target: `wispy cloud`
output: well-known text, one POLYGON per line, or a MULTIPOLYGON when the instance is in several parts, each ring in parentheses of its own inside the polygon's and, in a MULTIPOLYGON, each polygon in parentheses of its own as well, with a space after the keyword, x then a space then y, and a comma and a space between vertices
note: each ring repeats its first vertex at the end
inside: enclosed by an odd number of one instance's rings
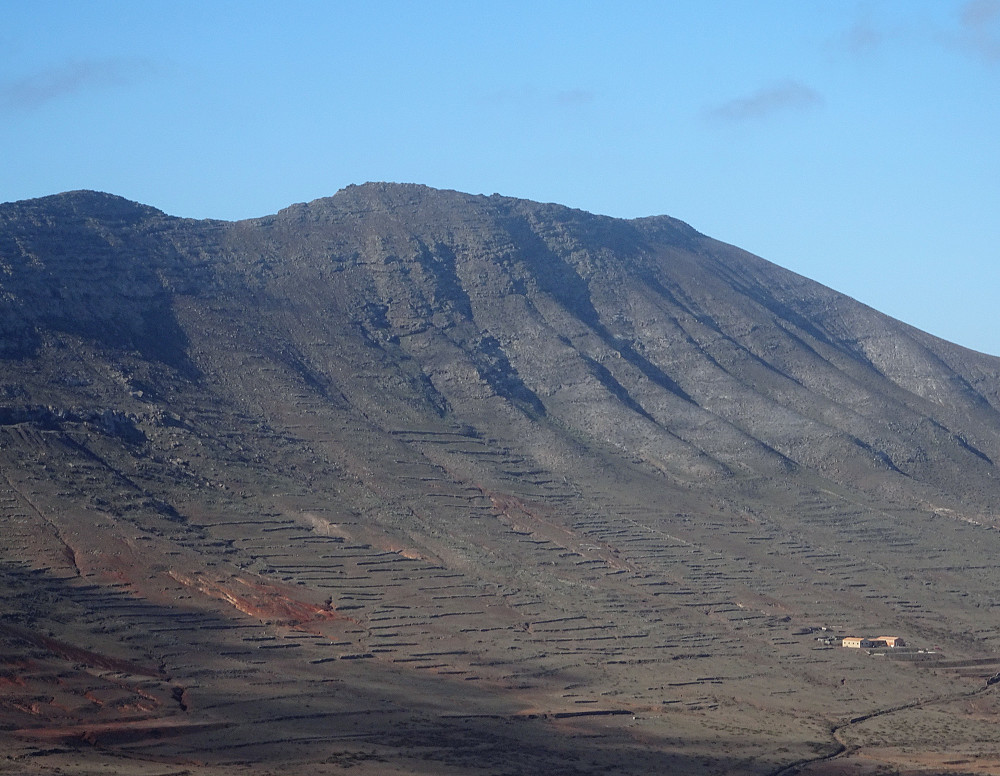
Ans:
POLYGON ((932 21, 918 13, 905 13, 874 21, 869 13, 862 11, 852 26, 829 40, 831 49, 838 52, 846 52, 856 57, 868 56, 891 43, 914 56, 926 54, 923 50, 929 43, 946 46, 980 60, 992 63, 1000 62, 1000 0, 966 0, 959 4, 950 24, 932 21))
POLYGON ((8 108, 24 110, 33 109, 53 101, 87 90, 125 86, 149 76, 155 69, 150 61, 139 58, 109 58, 73 61, 33 73, 21 78, 0 83, 0 104, 8 108))
POLYGON ((957 37, 957 42, 961 48, 990 62, 1000 62, 1000 0, 969 0, 960 8, 959 17, 961 29, 957 37))
POLYGON ((960 11, 960 18, 963 24, 970 27, 978 27, 989 24, 1000 17, 1000 0, 970 0, 963 5, 960 11))
POLYGON ((857 20, 851 27, 844 32, 837 42, 840 46, 853 55, 867 55, 875 51, 883 44, 885 37, 884 33, 868 20, 857 20))
POLYGON ((791 110, 807 110, 821 105, 824 101, 820 94, 806 85, 796 81, 785 81, 762 89, 746 97, 737 98, 706 110, 706 116, 711 119, 730 121, 743 121, 764 118, 774 114, 791 110))
POLYGON ((870 2, 858 3, 851 17, 849 26, 833 31, 826 44, 828 52, 839 58, 845 54, 857 60, 871 60, 890 46, 913 40, 920 37, 917 29, 920 25, 919 14, 907 11, 887 13, 881 12, 870 2))

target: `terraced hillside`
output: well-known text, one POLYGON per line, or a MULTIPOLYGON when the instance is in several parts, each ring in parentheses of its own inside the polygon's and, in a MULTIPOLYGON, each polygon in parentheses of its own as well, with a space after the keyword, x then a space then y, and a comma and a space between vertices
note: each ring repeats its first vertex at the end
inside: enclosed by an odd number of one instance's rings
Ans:
POLYGON ((503 197, 479 197, 406 185, 368 184, 261 219, 233 223, 178 219, 110 195, 79 191, 0 208, 0 773, 234 774, 239 773, 744 773, 995 772, 1000 768, 996 674, 1000 670, 998 497, 1000 361, 945 343, 666 217, 624 221, 503 197), (876 654, 839 647, 842 635, 900 635, 913 647, 876 654))

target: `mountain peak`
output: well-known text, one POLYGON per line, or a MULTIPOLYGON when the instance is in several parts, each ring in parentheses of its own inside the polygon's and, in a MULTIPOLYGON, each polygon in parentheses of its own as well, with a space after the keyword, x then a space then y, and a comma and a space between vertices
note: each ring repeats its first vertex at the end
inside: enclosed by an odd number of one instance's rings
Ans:
POLYGON ((94 218, 115 221, 133 221, 145 218, 166 216, 163 212, 153 207, 129 200, 121 196, 99 191, 83 189, 0 205, 0 210, 13 210, 25 212, 46 213, 59 218, 94 218))

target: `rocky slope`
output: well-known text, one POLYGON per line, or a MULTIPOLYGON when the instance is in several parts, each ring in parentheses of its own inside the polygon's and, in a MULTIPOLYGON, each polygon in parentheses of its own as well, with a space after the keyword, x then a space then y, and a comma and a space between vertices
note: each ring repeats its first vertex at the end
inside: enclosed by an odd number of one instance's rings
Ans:
MULTIPOLYGON (((775 772, 796 760, 832 768, 848 738, 838 725, 897 705, 925 715, 939 741, 916 746, 938 769, 949 745, 990 768, 986 744, 964 743, 922 704, 955 702, 957 681, 980 719, 994 712, 984 678, 995 671, 1000 429, 1000 361, 944 342, 667 217, 621 221, 550 205, 392 184, 367 184, 263 218, 233 223, 179 219, 111 195, 82 191, 0 206, 0 570, 3 574, 0 721, 14 772, 84 766, 143 773, 147 763, 215 774, 292 762, 319 774, 352 767, 379 772, 592 772, 775 772), (896 632, 937 655, 874 662, 816 640, 865 630, 896 632)), ((852 757, 900 761, 901 747, 881 731, 850 739, 852 757)))

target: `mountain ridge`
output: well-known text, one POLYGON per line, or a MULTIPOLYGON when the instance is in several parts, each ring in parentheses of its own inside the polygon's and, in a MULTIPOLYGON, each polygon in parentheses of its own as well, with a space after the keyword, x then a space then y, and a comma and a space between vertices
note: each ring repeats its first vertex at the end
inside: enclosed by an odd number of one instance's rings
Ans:
MULTIPOLYGON (((992 402, 972 385, 994 383, 1000 368, 984 356, 968 376, 957 373, 970 358, 924 334, 809 280, 697 232, 666 216, 626 221, 497 195, 482 197, 410 184, 371 183, 347 188, 330 197, 294 205, 268 217, 232 222, 178 220, 152 208, 101 193, 73 192, 20 205, 38 211, 54 207, 66 225, 65 204, 81 229, 74 239, 82 263, 60 267, 70 278, 45 277, 51 306, 65 311, 64 286, 92 287, 76 323, 87 317, 112 340, 126 341, 175 366, 183 364, 184 336, 171 309, 173 294, 194 298, 215 284, 239 282, 249 294, 271 294, 272 304, 297 306, 291 297, 304 291, 300 280, 288 272, 307 271, 320 286, 331 268, 340 266, 356 274, 373 259, 383 270, 362 273, 370 292, 360 305, 369 312, 353 322, 374 337, 388 337, 391 344, 432 331, 459 333, 458 349, 490 391, 503 393, 505 379, 534 414, 546 414, 545 403, 522 379, 521 369, 533 369, 529 358, 519 370, 510 363, 518 348, 496 316, 497 302, 522 304, 522 311, 553 332, 578 319, 587 345, 568 361, 592 399, 627 407, 627 423, 670 429, 672 394, 791 460, 790 448, 757 433, 729 407, 716 411, 714 394, 696 400, 691 376, 695 371, 745 387, 749 371, 779 382, 757 399, 754 413, 799 412, 772 394, 820 390, 834 412, 857 412, 844 400, 859 388, 854 371, 859 365, 904 391, 893 403, 914 406, 914 397, 954 407, 962 416, 978 408, 992 413, 1000 403, 994 388, 992 402), (101 301, 103 290, 115 282, 126 285, 137 306, 111 326, 101 301), (193 260, 180 235, 217 240, 230 257, 223 264, 193 260), (782 361, 781 348, 802 346, 836 384, 836 399, 815 372, 782 361), (621 311, 631 306, 653 316, 666 315, 660 329, 645 336, 621 311), (296 258, 269 256, 267 246, 291 239, 296 258), (670 337, 693 344, 682 358, 665 350, 670 337), (144 252, 154 263, 127 270, 127 254, 144 252), (131 220, 97 226, 95 220, 125 210, 131 220), (681 382, 663 368, 663 357, 683 365, 681 382), (277 271, 299 285, 293 289, 263 279, 277 271), (749 337, 763 327, 772 327, 766 345, 749 337), (114 240, 135 242, 116 254, 114 240), (161 328, 174 331, 170 338, 152 337, 161 328), (425 234, 413 236, 407 228, 418 223, 425 234), (716 299, 726 299, 726 310, 712 309, 716 299), (315 239, 303 224, 319 224, 315 239), (727 352, 718 358, 705 345, 727 352), (486 347, 462 345, 479 339, 486 347)), ((877 461, 893 461, 874 439, 860 435, 859 450, 875 449, 877 461)), ((1000 449, 983 450, 973 441, 958 445, 992 463, 1000 449)), ((26 307, 43 316, 47 303, 35 298, 26 307)), ((539 390, 559 394, 558 386, 547 384, 539 390)))
MULTIPOLYGON (((1000 368, 981 366, 967 378, 954 370, 970 357, 938 352, 943 343, 826 288, 730 246, 722 245, 667 216, 623 221, 556 206, 497 196, 481 197, 409 184, 369 184, 347 188, 333 196, 286 208, 273 216, 232 222, 182 220, 111 195, 76 192, 33 201, 33 210, 68 202, 83 231, 74 238, 84 264, 61 269, 76 274, 62 281, 80 289, 97 280, 86 316, 108 324, 100 305, 101 288, 118 281, 128 265, 96 266, 116 254, 105 242, 130 238, 158 264, 135 267, 125 284, 141 309, 130 312, 129 334, 113 326, 108 336, 153 349, 152 330, 175 327, 169 300, 178 288, 184 296, 198 296, 191 274, 207 287, 219 283, 219 270, 248 283, 247 254, 256 266, 258 290, 272 294, 280 287, 260 280, 275 267, 288 274, 287 257, 264 258, 261 241, 298 240, 297 259, 321 284, 327 257, 357 273, 350 257, 364 256, 365 248, 337 246, 344 233, 375 243, 366 251, 385 269, 364 278, 375 293, 364 300, 371 314, 354 323, 391 340, 432 331, 460 331, 464 342, 486 337, 487 347, 463 348, 482 378, 511 379, 522 401, 542 414, 545 405, 509 363, 517 343, 503 342, 505 322, 485 313, 500 300, 520 300, 526 312, 554 331, 569 321, 551 325, 530 294, 552 306, 553 321, 568 314, 583 323, 587 345, 581 361, 571 358, 581 380, 629 409, 636 422, 664 426, 621 380, 643 391, 654 385, 732 424, 732 412, 714 413, 712 394, 699 401, 646 352, 662 351, 663 330, 645 338, 620 310, 639 304, 646 315, 666 314, 670 336, 695 342, 696 364, 684 367, 689 383, 691 370, 745 382, 700 343, 709 343, 742 360, 741 371, 761 369, 793 391, 819 387, 816 377, 781 361, 779 342, 763 345, 747 338, 752 331, 768 325, 779 339, 787 339, 833 369, 839 385, 855 391, 854 359, 906 393, 894 401, 912 404, 914 396, 937 403, 974 404, 991 411, 999 405, 976 391, 972 382, 995 380, 1000 368), (219 239, 232 258, 230 266, 193 261, 174 234, 192 231, 219 239), (147 226, 134 230, 135 220, 121 222, 129 237, 98 233, 92 219, 123 209, 147 226), (323 217, 330 219, 318 246, 302 224, 323 217), (598 281, 608 310, 598 311, 591 284, 598 281), (414 237, 407 230, 407 223, 418 223, 426 234, 414 237), (724 315, 711 307, 715 298, 728 300, 724 315), (473 264, 485 284, 470 283, 473 264), (608 369, 610 354, 626 368, 608 369), (420 274, 417 294, 405 285, 420 274), (391 270, 396 263, 404 269, 404 279, 391 270), (455 241, 464 252, 462 261, 455 255, 455 241), (502 258, 483 253, 499 248, 502 258), (100 271, 118 273, 114 281, 100 271)), ((57 278, 47 277, 52 303, 62 311, 67 305, 57 278)), ((173 351, 159 356, 180 365, 184 336, 175 330, 173 351)), ((275 304, 296 305, 289 297, 302 292, 302 285, 275 298, 275 304)), ((27 307, 39 313, 46 305, 36 298, 27 307)), ((982 453, 991 462, 1000 451, 982 453)), ((843 408, 846 393, 833 402, 843 408)))
POLYGON ((875 747, 858 714, 950 698, 955 681, 985 704, 985 672, 1000 670, 997 606, 1000 478, 1000 360, 946 342, 667 216, 621 220, 555 205, 399 184, 369 183, 257 218, 234 221, 184 219, 104 193, 75 192, 0 206, 0 516, 6 529, 0 543, 0 637, 11 658, 0 666, 0 701, 17 767, 74 767, 38 737, 91 735, 140 772, 143 756, 199 761, 206 776, 237 766, 258 774, 288 762, 320 773, 332 745, 358 756, 360 773, 411 772, 423 746, 436 768, 496 773, 493 720, 515 732, 511 772, 549 772, 576 752, 585 729, 602 741, 573 772, 728 771, 774 773, 836 747, 828 731, 844 723, 875 747), (866 661, 815 641, 820 629, 890 633, 956 657, 930 672, 905 661, 866 661), (114 692, 100 665, 162 666, 114 692), (121 703, 85 706, 95 683, 121 703), (715 730, 731 749, 723 756, 705 730, 715 730))

